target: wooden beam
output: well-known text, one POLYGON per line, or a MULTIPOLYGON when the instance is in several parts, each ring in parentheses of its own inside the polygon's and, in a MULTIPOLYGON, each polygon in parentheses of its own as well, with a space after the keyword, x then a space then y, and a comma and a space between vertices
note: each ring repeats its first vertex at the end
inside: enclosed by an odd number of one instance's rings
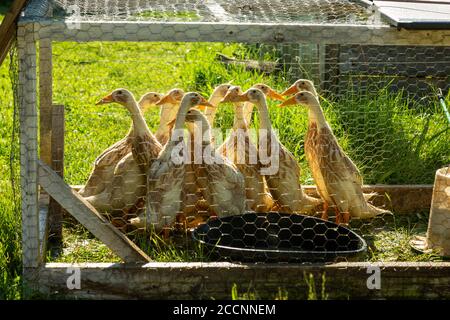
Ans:
MULTIPOLYGON (((385 25, 332 24, 332 23, 321 24, 299 23, 295 24, 279 23, 261 23, 207 22, 187 22, 123 21, 79 21, 76 28, 69 28, 68 23, 64 21, 40 20, 36 23, 39 27, 38 34, 39 38, 50 38, 54 41, 75 41, 80 42, 103 41, 136 41, 151 42, 155 41, 176 42, 232 42, 273 44, 282 43, 311 43, 313 38, 315 44, 347 44, 400 45, 417 45, 446 46, 450 45, 450 30, 413 30, 399 29, 385 25)), ((23 24, 34 23, 25 20, 23 24)))
POLYGON ((50 263, 40 270, 39 285, 41 292, 45 294, 63 296, 67 298, 128 299, 231 299, 231 287, 236 283, 240 292, 254 291, 259 299, 273 299, 280 288, 287 290, 289 299, 306 299, 309 291, 303 276, 314 275, 315 288, 319 297, 323 286, 328 299, 450 299, 450 263, 416 262, 417 263, 396 262, 376 263, 356 262, 355 263, 317 264, 242 264, 220 263, 150 263, 143 266, 128 266, 121 264, 99 263, 68 264, 62 263, 50 263), (67 271, 69 267, 80 267, 80 289, 68 290, 66 283, 69 275, 67 271), (374 274, 371 267, 380 269, 380 289, 369 289, 367 285, 369 276, 374 274), (324 276, 325 282, 321 282, 324 276))
POLYGON ((39 174, 39 183, 47 192, 54 199, 76 219, 84 226, 95 236, 106 245, 125 262, 136 263, 149 262, 150 258, 130 240, 103 217, 86 201, 75 191, 62 180, 60 176, 49 167, 42 162, 38 160, 39 174))
POLYGON ((12 4, 10 9, 4 18, 0 26, 0 65, 1 65, 9 50, 15 36, 17 27, 17 20, 19 16, 21 11, 25 6, 28 0, 15 0, 12 4))
MULTIPOLYGON (((64 136, 65 130, 64 105, 53 105, 51 111, 51 143, 50 147, 51 153, 51 167, 60 177, 64 177, 64 136)), ((50 197, 49 208, 49 240, 56 245, 60 245, 62 240, 62 206, 54 199, 50 197)))
MULTIPOLYGON (((365 185, 362 190, 366 193, 376 193, 378 194, 368 201, 377 206, 385 208, 397 214, 414 214, 418 212, 429 211, 431 204, 433 185, 365 185)), ((307 194, 312 196, 319 197, 315 186, 304 186, 304 189, 307 194)))

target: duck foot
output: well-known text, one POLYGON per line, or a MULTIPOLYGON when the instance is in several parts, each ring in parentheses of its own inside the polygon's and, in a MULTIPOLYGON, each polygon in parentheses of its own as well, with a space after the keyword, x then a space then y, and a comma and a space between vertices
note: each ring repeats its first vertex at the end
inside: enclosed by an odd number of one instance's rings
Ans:
POLYGON ((328 221, 329 217, 328 216, 328 203, 324 202, 323 207, 323 211, 321 217, 321 219, 326 220, 328 221))

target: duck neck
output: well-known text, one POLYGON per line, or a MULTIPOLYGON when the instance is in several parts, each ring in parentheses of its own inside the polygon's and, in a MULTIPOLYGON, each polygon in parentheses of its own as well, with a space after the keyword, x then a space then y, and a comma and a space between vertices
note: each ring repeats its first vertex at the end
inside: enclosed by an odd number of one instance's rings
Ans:
POLYGON ((235 105, 235 111, 234 118, 233 129, 246 129, 248 125, 248 123, 245 116, 244 111, 245 106, 242 104, 240 103, 235 105))
POLYGON ((217 107, 223 97, 217 92, 213 92, 213 93, 209 99, 208 102, 214 106, 214 108, 210 107, 206 107, 205 110, 205 115, 208 121, 212 124, 214 121, 217 109, 217 107))
POLYGON ((192 105, 188 99, 183 99, 181 102, 179 109, 177 113, 175 122, 174 129, 175 130, 183 129, 186 117, 188 111, 192 106, 192 105))
POLYGON ((249 126, 251 122, 252 112, 253 112, 254 104, 253 104, 249 102, 245 102, 243 108, 243 112, 246 123, 249 126))
POLYGON ((156 132, 156 136, 164 134, 169 130, 169 126, 168 123, 172 121, 176 118, 178 109, 177 105, 168 103, 161 106, 160 113, 160 123, 156 132))
POLYGON ((328 124, 324 116, 323 111, 319 103, 318 102, 309 107, 309 124, 316 123, 318 128, 319 129, 324 127, 328 127, 328 124))
POLYGON ((129 111, 131 114, 132 119, 133 123, 132 128, 129 130, 134 134, 146 134, 151 135, 151 133, 146 123, 142 113, 136 101, 133 100, 132 102, 129 102, 126 106, 129 111))
POLYGON ((266 100, 265 99, 261 99, 256 105, 257 106, 260 118, 260 128, 268 131, 272 131, 272 127, 270 119, 266 100))

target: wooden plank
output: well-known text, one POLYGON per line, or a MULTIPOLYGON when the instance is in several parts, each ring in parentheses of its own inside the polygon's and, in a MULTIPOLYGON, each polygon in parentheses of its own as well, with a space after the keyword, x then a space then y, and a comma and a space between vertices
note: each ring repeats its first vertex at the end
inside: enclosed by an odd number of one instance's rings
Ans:
MULTIPOLYGON (((60 177, 64 177, 64 136, 65 130, 64 105, 53 105, 51 111, 51 148, 50 146, 51 154, 51 167, 60 177)), ((49 241, 56 245, 60 245, 62 241, 62 230, 63 210, 60 204, 52 198, 50 198, 49 209, 49 241)))
POLYGON ((13 39, 15 35, 15 32, 17 28, 17 20, 21 11, 26 4, 28 0, 15 0, 12 4, 10 9, 5 16, 0 26, 0 65, 1 65, 8 52, 13 39))
POLYGON ((325 264, 236 264, 224 263, 150 263, 143 266, 128 266, 121 264, 97 263, 70 264, 60 263, 50 263, 40 270, 39 285, 43 294, 63 296, 67 298, 128 299, 231 299, 231 287, 237 283, 239 292, 255 291, 260 299, 273 299, 280 288, 287 290, 289 299, 306 299, 309 289, 304 279, 304 275, 313 274, 315 281, 315 287, 319 296, 322 289, 322 276, 325 277, 325 292, 329 299, 402 299, 408 298, 427 299, 450 299, 450 263, 418 262, 414 263, 404 262, 368 263, 364 262, 325 264), (74 267, 80 268, 80 289, 69 290, 66 284, 68 276, 67 269, 74 267), (372 275, 371 267, 380 268, 381 289, 369 289, 367 285, 368 278, 372 275))
POLYGON ((125 262, 133 263, 146 262, 150 261, 149 257, 123 234, 119 231, 103 217, 86 201, 76 192, 71 189, 53 170, 42 162, 38 160, 39 174, 39 183, 48 193, 52 197, 95 236, 106 245, 125 262))
MULTIPOLYGON (((274 23, 241 23, 191 22, 187 23, 179 22, 126 21, 114 22, 103 21, 77 22, 77 28, 69 28, 65 22, 41 20, 35 24, 39 26, 38 34, 40 38, 50 38, 55 41, 75 41, 79 42, 100 41, 138 41, 151 42, 155 41, 178 42, 232 42, 273 44, 280 43, 311 43, 312 38, 316 44, 356 44, 391 45, 417 45, 450 46, 450 30, 444 30, 413 30, 399 29, 385 25, 320 24, 298 23, 294 24, 274 23)), ((28 21, 19 22, 19 24, 26 24, 34 22, 28 21)))

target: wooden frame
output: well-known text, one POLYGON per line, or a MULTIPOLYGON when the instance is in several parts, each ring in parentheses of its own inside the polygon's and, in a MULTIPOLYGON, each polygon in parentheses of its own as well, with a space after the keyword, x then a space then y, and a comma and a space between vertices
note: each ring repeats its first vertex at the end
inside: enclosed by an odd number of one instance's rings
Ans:
MULTIPOLYGON (((382 290, 367 290, 368 263, 339 263, 328 265, 273 265, 210 263, 147 263, 150 259, 129 240, 106 221, 49 167, 52 151, 47 142, 51 133, 51 124, 47 121, 52 112, 51 73, 51 41, 182 41, 288 43, 315 42, 319 44, 359 43, 372 44, 425 45, 450 46, 450 31, 398 30, 394 28, 355 25, 349 38, 349 26, 321 25, 202 23, 108 22, 89 23, 81 22, 78 29, 69 29, 64 23, 47 20, 36 21, 26 16, 18 25, 19 89, 21 158, 23 277, 25 294, 37 290, 47 294, 58 292, 76 298, 102 297, 117 298, 229 298, 232 283, 237 283, 245 289, 253 286, 261 297, 270 298, 281 287, 299 293, 298 297, 305 297, 306 287, 300 276, 304 273, 313 273, 318 280, 325 273, 329 298, 450 298, 450 263, 375 263, 382 271, 382 290), (127 263, 121 264, 44 264, 45 247, 49 196, 58 202, 127 263), (39 76, 41 117, 41 154, 38 162, 37 75, 37 41, 39 41, 41 72, 39 76), (69 290, 66 284, 68 267, 79 267, 81 274, 81 290, 69 290), (39 203, 39 184, 49 195, 43 193, 39 203)), ((387 203, 400 212, 411 212, 412 208, 429 208, 432 186, 373 186, 380 195, 375 201, 386 202, 383 192, 389 189, 402 197, 390 197, 398 202, 387 203)), ((312 188, 306 188, 310 194, 316 191, 312 188)))
POLYGON ((238 287, 239 292, 255 292, 258 298, 273 299, 280 289, 287 291, 289 299, 306 299, 309 289, 303 277, 313 273, 317 293, 319 297, 323 286, 329 299, 396 299, 409 298, 446 299, 450 298, 450 263, 358 263, 337 263, 328 265, 318 264, 303 265, 279 264, 234 264, 223 262, 221 263, 150 263, 142 266, 100 263, 77 264, 51 263, 40 269, 39 287, 42 293, 51 295, 56 293, 70 298, 145 299, 231 299, 231 288, 235 283, 238 287), (80 282, 80 289, 67 289, 66 281, 71 274, 68 268, 79 268, 80 282), (381 289, 369 289, 367 284, 371 275, 379 271, 381 289))

